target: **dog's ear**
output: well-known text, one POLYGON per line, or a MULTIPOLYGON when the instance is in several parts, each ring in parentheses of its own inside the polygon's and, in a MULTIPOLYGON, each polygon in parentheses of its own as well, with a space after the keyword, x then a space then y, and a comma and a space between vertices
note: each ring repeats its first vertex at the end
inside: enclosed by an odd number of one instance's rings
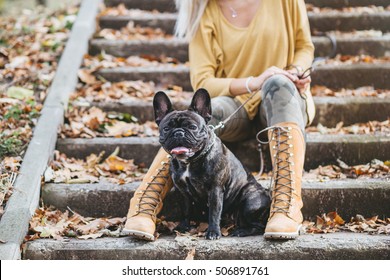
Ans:
POLYGON ((172 105, 169 98, 168 97, 164 92, 160 91, 155 94, 153 101, 153 105, 155 117, 155 121, 159 126, 159 124, 164 117, 169 113, 173 111, 172 105))
POLYGON ((207 90, 202 88, 199 88, 195 93, 191 102, 191 104, 188 110, 193 111, 197 113, 203 117, 207 124, 211 119, 212 113, 210 96, 207 90))

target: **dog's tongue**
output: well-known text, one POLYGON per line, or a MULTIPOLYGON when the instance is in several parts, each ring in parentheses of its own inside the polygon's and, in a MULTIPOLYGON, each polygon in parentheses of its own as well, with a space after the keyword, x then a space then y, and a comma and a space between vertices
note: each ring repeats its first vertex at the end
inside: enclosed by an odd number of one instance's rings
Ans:
POLYGON ((171 154, 179 155, 187 153, 191 152, 190 151, 188 148, 184 147, 177 147, 171 150, 171 154))

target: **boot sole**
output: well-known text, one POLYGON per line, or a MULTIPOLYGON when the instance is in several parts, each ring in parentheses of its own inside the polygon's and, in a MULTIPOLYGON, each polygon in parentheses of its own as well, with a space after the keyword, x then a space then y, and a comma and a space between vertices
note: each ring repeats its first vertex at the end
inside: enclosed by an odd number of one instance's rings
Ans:
POLYGON ((296 239, 300 234, 300 232, 302 225, 300 225, 296 232, 272 232, 264 233, 264 238, 266 239, 270 239, 289 240, 296 239))
POLYGON ((145 232, 134 230, 123 229, 122 232, 124 234, 131 236, 133 236, 139 239, 150 241, 154 241, 155 239, 154 235, 145 232))

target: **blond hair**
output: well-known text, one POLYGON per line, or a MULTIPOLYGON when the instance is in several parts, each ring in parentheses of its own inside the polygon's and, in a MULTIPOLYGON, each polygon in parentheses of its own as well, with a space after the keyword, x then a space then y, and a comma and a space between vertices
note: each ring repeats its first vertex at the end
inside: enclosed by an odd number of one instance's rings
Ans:
POLYGON ((175 0, 176 7, 178 11, 178 15, 175 27, 175 36, 179 38, 184 38, 189 41, 195 34, 199 26, 200 21, 204 11, 209 1, 210 0, 175 0))

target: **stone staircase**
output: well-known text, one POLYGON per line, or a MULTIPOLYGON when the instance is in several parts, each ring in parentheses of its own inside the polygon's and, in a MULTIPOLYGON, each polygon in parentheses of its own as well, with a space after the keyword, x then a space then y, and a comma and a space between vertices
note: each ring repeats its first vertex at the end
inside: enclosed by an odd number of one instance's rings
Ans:
MULTIPOLYGON (((23 259, 184 259, 190 249, 196 248, 195 259, 390 259, 390 237, 341 232, 330 234, 304 235, 296 240, 284 242, 267 242, 261 236, 242 238, 225 237, 218 241, 194 240, 184 237, 162 236, 155 242, 151 243, 132 239, 128 237, 60 241, 43 239, 27 242, 23 254, 23 259)), ((318 13, 308 12, 317 56, 325 57, 332 51, 332 44, 323 32, 333 31, 337 43, 337 55, 368 55, 374 57, 390 56, 390 10, 385 8, 390 4, 389 0, 307 0, 306 3, 318 7, 329 7, 329 11, 318 13), (359 13, 335 10, 347 7, 363 7, 369 5, 385 7, 373 13, 359 13), (376 30, 379 36, 357 36, 349 37, 334 31, 351 32, 358 30, 376 30)), ((336 210, 344 218, 348 219, 358 214, 365 216, 390 216, 390 178, 384 179, 349 179, 324 181, 305 181, 303 185, 304 215, 305 219, 315 219, 316 215, 336 210)), ((153 81, 161 86, 180 85, 184 90, 191 91, 187 61, 187 44, 179 39, 169 38, 146 40, 112 40, 93 38, 90 42, 89 55, 96 55, 102 52, 120 57, 127 57, 131 55, 163 55, 175 58, 183 64, 173 67, 126 67, 100 69, 96 75, 113 82, 128 80, 153 81)), ((64 210, 68 207, 85 216, 102 217, 107 216, 122 217, 126 215, 129 200, 137 187, 137 183, 118 185, 98 183, 94 184, 45 184, 42 189, 41 198, 45 204, 64 210)), ((305 170, 328 164, 335 164, 338 158, 351 165, 368 163, 374 158, 385 161, 390 159, 390 135, 325 135, 308 133, 305 170)), ((376 120, 383 121, 390 117, 390 94, 384 98, 374 97, 315 97, 316 115, 313 125, 321 124, 325 126, 332 127, 342 120, 345 125, 376 120)), ((390 90, 390 59, 385 63, 366 63, 344 64, 333 63, 319 64, 312 75, 313 84, 335 89, 371 86, 379 89, 390 90)), ((158 139, 154 137, 131 137, 125 138, 59 139, 56 148, 70 157, 84 158, 92 153, 104 151, 109 154, 119 147, 121 156, 149 166, 159 146, 158 139)), ((132 21, 137 25, 161 29, 172 34, 175 18, 173 0, 106 0, 107 7, 124 3, 127 9, 157 10, 161 13, 148 12, 135 16, 103 16, 98 19, 100 28, 120 29, 132 21)), ((142 122, 153 119, 152 103, 140 100, 136 102, 108 103, 95 102, 91 104, 104 110, 131 113, 142 122)), ((229 146, 245 166, 254 171, 258 170, 259 160, 255 140, 250 140, 229 146)), ((177 211, 175 193, 167 197, 163 213, 168 218, 175 218, 177 211)), ((174 105, 180 109, 188 106, 188 102, 179 102, 174 105)))

